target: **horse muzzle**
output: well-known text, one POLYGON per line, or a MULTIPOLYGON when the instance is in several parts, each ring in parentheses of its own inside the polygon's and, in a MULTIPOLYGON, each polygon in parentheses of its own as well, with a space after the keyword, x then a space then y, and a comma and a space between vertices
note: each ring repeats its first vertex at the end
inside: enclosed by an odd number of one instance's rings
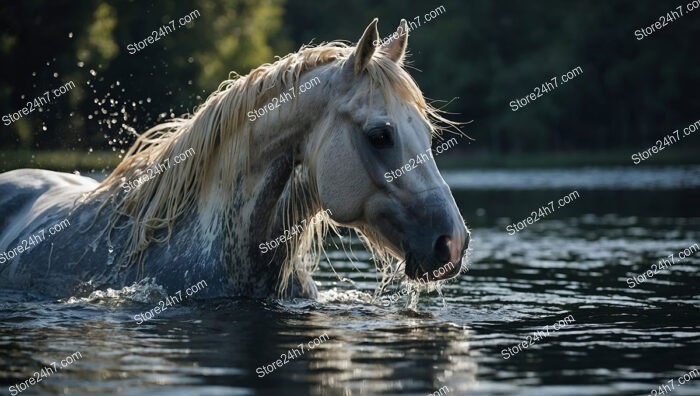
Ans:
POLYGON ((406 197, 401 204, 382 205, 382 215, 377 217, 386 221, 379 221, 378 230, 392 246, 398 258, 405 261, 405 274, 410 279, 420 281, 435 281, 448 279, 459 275, 470 240, 470 234, 448 188, 445 186, 428 190, 406 197))
POLYGON ((449 234, 441 234, 433 238, 432 249, 428 250, 421 250, 426 253, 420 253, 410 250, 406 252, 405 261, 405 272, 409 279, 420 281, 437 281, 449 279, 456 276, 460 273, 462 266, 462 262, 467 250, 470 239, 469 233, 465 231, 457 230, 453 233, 449 234))

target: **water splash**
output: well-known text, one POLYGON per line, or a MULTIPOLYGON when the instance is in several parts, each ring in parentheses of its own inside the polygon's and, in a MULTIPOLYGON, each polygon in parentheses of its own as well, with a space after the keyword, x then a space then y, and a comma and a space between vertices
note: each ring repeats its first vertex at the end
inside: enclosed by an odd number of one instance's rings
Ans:
POLYGON ((113 265, 115 258, 114 249, 110 242, 110 244, 108 246, 108 251, 107 266, 109 266, 113 265))
POLYGON ((373 299, 372 295, 358 290, 341 290, 333 287, 332 289, 319 292, 317 300, 321 303, 359 303, 370 304, 373 299))
MULTIPOLYGON (((131 285, 117 290, 110 288, 103 290, 97 290, 93 291, 86 297, 79 297, 73 296, 66 299, 59 300, 59 302, 69 304, 76 304, 80 303, 118 305, 125 303, 135 302, 140 303, 155 303, 167 297, 167 293, 165 289, 156 283, 154 279, 146 278, 131 285)), ((91 282, 88 282, 83 288, 92 287, 91 282)))

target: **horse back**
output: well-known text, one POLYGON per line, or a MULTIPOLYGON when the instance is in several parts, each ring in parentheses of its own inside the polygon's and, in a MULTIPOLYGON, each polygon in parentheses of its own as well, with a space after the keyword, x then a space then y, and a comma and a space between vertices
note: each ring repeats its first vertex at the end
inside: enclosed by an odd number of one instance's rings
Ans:
POLYGON ((25 232, 31 229, 33 224, 37 226, 45 224, 49 220, 55 218, 57 214, 64 214, 71 209, 75 202, 82 194, 95 188, 98 184, 95 180, 77 175, 36 169, 20 169, 0 174, 0 250, 6 248, 8 244, 25 232))

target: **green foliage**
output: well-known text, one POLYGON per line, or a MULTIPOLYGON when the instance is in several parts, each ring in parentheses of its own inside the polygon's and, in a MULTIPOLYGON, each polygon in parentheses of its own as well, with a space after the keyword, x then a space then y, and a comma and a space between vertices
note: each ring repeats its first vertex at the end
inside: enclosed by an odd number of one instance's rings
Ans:
POLYGON ((163 120, 192 111, 234 71, 245 75, 251 68, 274 60, 274 54, 287 54, 292 48, 289 40, 280 37, 283 9, 282 0, 200 0, 177 2, 127 2, 114 0, 90 2, 17 2, 0 6, 0 25, 4 27, 0 37, 0 52, 4 59, 14 59, 0 78, 0 106, 3 115, 21 110, 31 100, 72 80, 77 88, 8 126, 3 125, 0 147, 49 149, 63 148, 124 150, 134 140, 133 131, 140 132, 163 120), (152 37, 155 30, 159 39, 132 54, 128 46, 152 37), (189 24, 180 27, 179 19, 197 10, 189 24), (169 26, 177 26, 169 32, 160 29, 169 26))
POLYGON ((91 20, 86 29, 86 34, 82 36, 78 42, 77 57, 80 61, 87 62, 95 61, 96 58, 103 62, 108 64, 118 53, 118 47, 114 40, 113 32, 117 23, 116 11, 113 7, 106 3, 101 3, 96 7, 91 20))
MULTIPOLYGON (((477 142, 457 148, 456 153, 467 151, 514 153, 537 153, 559 151, 641 150, 659 138, 700 118, 700 96, 690 88, 700 86, 699 54, 693 39, 700 34, 700 10, 688 14, 639 42, 633 32, 652 23, 678 4, 652 1, 621 0, 616 2, 558 1, 519 2, 482 0, 466 2, 342 1, 309 2, 305 0, 194 0, 178 2, 145 2, 109 0, 82 2, 5 1, 0 9, 0 53, 4 59, 0 83, 0 116, 16 112, 45 91, 74 80, 76 88, 37 111, 1 129, 0 149, 112 149, 118 154, 133 141, 133 131, 142 131, 163 120, 192 111, 233 71, 242 74, 306 44, 341 39, 355 42, 372 17, 379 17, 382 38, 394 31, 401 17, 411 21, 442 5, 446 12, 410 32, 409 46, 414 76, 428 98, 443 100, 455 120, 474 121, 465 128, 477 142), (544 82, 580 66, 584 73, 513 113, 508 102, 526 96, 544 82), (126 46, 147 39, 153 31, 198 9, 200 16, 132 55, 126 46)), ((700 147, 700 139, 693 135, 682 142, 684 148, 700 147)))

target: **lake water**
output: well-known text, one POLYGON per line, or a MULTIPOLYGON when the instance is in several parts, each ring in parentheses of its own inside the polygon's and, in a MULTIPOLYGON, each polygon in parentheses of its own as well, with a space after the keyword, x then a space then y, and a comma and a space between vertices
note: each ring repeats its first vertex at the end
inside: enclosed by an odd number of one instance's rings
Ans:
POLYGON ((408 309, 400 285, 390 285, 380 300, 371 301, 379 277, 363 248, 348 237, 347 252, 328 246, 331 265, 324 263, 315 277, 322 291, 320 300, 268 301, 237 299, 179 302, 151 320, 138 325, 133 316, 151 309, 163 297, 154 285, 141 285, 82 298, 72 298, 59 301, 20 291, 0 291, 0 393, 12 394, 8 387, 27 380, 32 374, 56 361, 59 369, 19 394, 234 395, 262 394, 277 395, 435 394, 452 395, 700 395, 700 254, 692 247, 700 241, 700 167, 678 168, 629 168, 513 171, 475 170, 444 173, 472 233, 469 270, 437 292, 421 294, 416 310, 408 309), (645 278, 640 276, 673 253, 674 263, 645 278), (534 210, 537 221, 526 221, 534 210), (384 303, 401 295, 392 305, 384 303), (562 208, 557 202, 567 196, 562 208))

